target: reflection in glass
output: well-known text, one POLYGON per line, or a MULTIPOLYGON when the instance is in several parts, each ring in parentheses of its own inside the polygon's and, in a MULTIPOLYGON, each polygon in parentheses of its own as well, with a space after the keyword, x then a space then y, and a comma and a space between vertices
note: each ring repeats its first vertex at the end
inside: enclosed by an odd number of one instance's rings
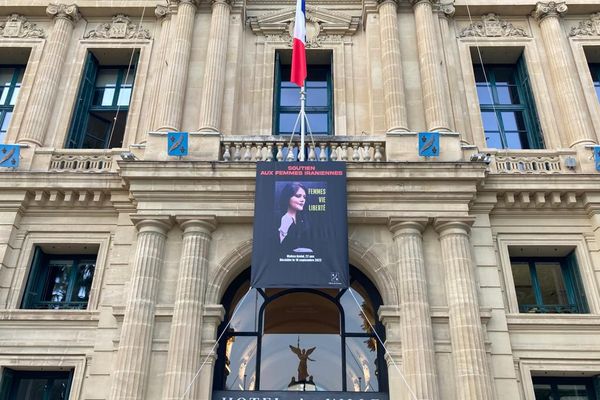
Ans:
POLYGON ((564 282, 560 264, 559 263, 545 262, 536 263, 538 281, 540 286, 542 297, 543 304, 568 304, 564 282))
POLYGON ((492 104, 491 91, 490 87, 487 85, 483 84, 477 84, 476 89, 477 87, 477 93, 480 105, 481 104, 492 104))
POLYGON ((225 390, 255 390, 256 376, 256 363, 257 341, 256 337, 232 336, 226 339, 225 362, 226 363, 225 370, 226 379, 225 390))
POLYGON ((377 377, 378 373, 377 342, 375 338, 346 338, 346 378, 348 391, 364 392, 379 391, 379 385, 377 377))
POLYGON ((229 332, 254 332, 258 331, 258 316, 260 308, 265 300, 263 298, 256 289, 252 289, 248 294, 244 302, 239 304, 242 298, 248 290, 249 286, 249 282, 247 282, 236 292, 234 302, 235 306, 230 314, 226 317, 231 320, 229 327, 229 332), (235 315, 232 319, 233 312, 235 315))
POLYGON ((531 281, 531 277, 528 263, 514 262, 511 265, 517 298, 519 304, 536 304, 536 301, 533 288, 531 281))

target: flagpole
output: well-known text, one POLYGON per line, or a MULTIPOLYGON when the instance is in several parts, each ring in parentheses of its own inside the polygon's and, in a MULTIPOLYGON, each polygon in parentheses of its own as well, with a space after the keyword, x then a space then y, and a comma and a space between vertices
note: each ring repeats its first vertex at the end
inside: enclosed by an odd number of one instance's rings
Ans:
POLYGON ((303 83, 300 91, 301 109, 300 107, 301 130, 301 142, 299 152, 299 158, 298 156, 299 161, 305 161, 305 151, 304 153, 305 145, 305 117, 306 119, 305 112, 305 87, 303 83))

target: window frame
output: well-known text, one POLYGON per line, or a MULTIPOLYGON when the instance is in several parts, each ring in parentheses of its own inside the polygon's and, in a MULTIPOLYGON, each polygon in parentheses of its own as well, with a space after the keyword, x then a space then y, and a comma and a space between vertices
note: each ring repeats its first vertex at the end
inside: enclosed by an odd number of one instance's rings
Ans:
MULTIPOLYGON (((73 385, 73 379, 74 375, 73 370, 59 371, 41 371, 19 370, 4 368, 2 374, 2 383, 0 386, 0 396, 8 396, 3 398, 8 398, 9 395, 14 395, 13 391, 16 389, 17 382, 16 379, 20 380, 27 379, 47 379, 45 380, 63 379, 67 378, 68 382, 65 395, 65 399, 69 399, 73 385)), ((37 400, 50 400, 46 392, 43 398, 37 400)))
MULTIPOLYGON (((0 104, 0 130, 4 123, 7 113, 14 114, 14 109, 18 100, 18 95, 14 105, 10 103, 18 84, 19 88, 19 94, 23 87, 23 83, 25 76, 26 65, 18 64, 7 64, 5 65, 0 65, 0 69, 14 69, 12 79, 8 91, 5 104, 0 104), (17 80, 22 73, 22 78, 20 82, 17 80)), ((10 121, 5 132, 0 131, 0 143, 3 143, 8 135, 8 129, 10 121)), ((12 114, 10 119, 12 120, 12 114)))
POLYGON ((565 384, 585 384, 587 393, 589 400, 600 400, 598 397, 600 394, 600 386, 596 387, 597 383, 594 383, 594 379, 599 379, 597 378, 589 377, 585 378, 575 377, 547 377, 549 376, 540 377, 532 376, 532 384, 534 388, 534 397, 535 395, 535 384, 550 384, 552 395, 557 399, 561 399, 557 395, 558 385, 565 384))
POLYGON ((564 257, 510 257, 512 271, 512 263, 527 263, 529 267, 530 280, 536 301, 536 304, 518 304, 520 313, 526 314, 530 313, 535 309, 541 310, 540 314, 585 314, 589 313, 589 309, 587 305, 585 290, 582 286, 574 251, 564 257), (560 264, 563 283, 568 301, 569 305, 548 304, 544 304, 538 276, 538 269, 536 265, 545 262, 551 262, 560 264), (573 311, 569 311, 561 312, 561 306, 565 311, 569 306, 573 311), (553 307, 558 311, 552 312, 550 307, 553 307))
MULTIPOLYGON (((312 134, 316 136, 335 136, 334 126, 333 65, 333 50, 329 55, 329 64, 311 64, 307 62, 307 67, 309 76, 315 68, 323 70, 328 69, 325 71, 327 86, 327 98, 328 106, 305 106, 305 112, 309 115, 312 113, 327 113, 327 133, 319 132, 312 134)), ((280 117, 281 113, 299 113, 300 106, 280 106, 282 83, 282 70, 292 66, 282 64, 280 51, 275 51, 274 74, 273 116, 272 117, 272 135, 277 136, 289 135, 292 133, 279 131, 280 117)), ((300 123, 298 125, 296 134, 300 134, 300 123)))
POLYGON ((84 310, 88 308, 90 296, 96 269, 98 258, 98 254, 78 254, 48 254, 43 252, 39 246, 36 246, 25 290, 21 304, 21 309, 50 310, 84 310), (75 288, 78 271, 77 267, 80 262, 93 260, 94 266, 94 271, 88 289, 87 301, 83 302, 66 301, 62 302, 56 302, 42 299, 49 281, 50 270, 49 263, 54 260, 71 261, 71 269, 69 272, 67 291, 65 299, 70 299, 75 288), (46 307, 38 307, 41 305, 46 305, 46 307))
MULTIPOLYGON (((355 332, 345 332, 345 319, 344 309, 340 301, 341 297, 346 293, 347 289, 341 290, 333 297, 317 289, 302 289, 298 288, 284 289, 270 296, 261 289, 255 289, 263 298, 263 302, 258 313, 256 331, 241 331, 234 334, 223 333, 228 324, 227 317, 239 303, 234 304, 236 292, 250 279, 250 269, 246 270, 235 279, 228 287, 223 297, 222 303, 226 310, 225 318, 217 330, 218 338, 222 335, 221 344, 217 350, 217 360, 215 366, 213 380, 213 390, 231 391, 225 388, 227 378, 225 374, 226 360, 225 351, 228 338, 237 336, 248 337, 255 337, 257 341, 257 347, 255 359, 255 365, 256 377, 254 390, 244 390, 249 393, 266 390, 260 388, 262 337, 264 333, 264 317, 266 306, 287 295, 295 293, 311 293, 333 302, 338 307, 340 319, 341 372, 340 372, 342 392, 347 392, 346 343, 346 338, 373 338, 377 341, 377 335, 385 342, 385 330, 381 321, 377 316, 377 312, 383 304, 382 298, 372 282, 356 268, 350 267, 351 284, 357 282, 362 285, 369 295, 369 299, 373 305, 376 322, 374 326, 376 334, 359 333, 355 332)), ((387 366, 384 357, 385 352, 382 346, 378 343, 376 356, 378 372, 378 392, 371 393, 389 392, 389 386, 387 366)))
POLYGON ((492 63, 473 63, 474 76, 477 76, 477 69, 481 69, 487 79, 487 83, 475 81, 476 88, 483 84, 483 87, 489 87, 492 97, 492 103, 488 104, 482 103, 477 94, 478 103, 481 116, 485 142, 487 148, 490 148, 485 137, 487 134, 483 122, 483 113, 490 112, 495 114, 499 137, 502 147, 498 149, 507 150, 518 150, 543 149, 544 145, 543 134, 541 128, 533 94, 530 84, 524 56, 522 54, 516 63, 508 63, 504 64, 492 63), (526 147, 516 148, 508 147, 508 143, 506 135, 506 131, 502 117, 502 112, 521 112, 523 117, 523 121, 525 128, 524 136, 519 135, 521 143, 526 142, 526 147), (519 103, 504 104, 499 102, 498 89, 496 81, 496 75, 499 69, 507 69, 510 68, 519 99, 519 103))

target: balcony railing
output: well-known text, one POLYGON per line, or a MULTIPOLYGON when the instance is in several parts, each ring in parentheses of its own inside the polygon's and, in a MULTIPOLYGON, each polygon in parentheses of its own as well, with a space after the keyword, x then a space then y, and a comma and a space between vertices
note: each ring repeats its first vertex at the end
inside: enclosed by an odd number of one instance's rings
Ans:
POLYGON ((563 152, 541 151, 537 150, 531 151, 524 150, 520 154, 518 150, 514 150, 509 154, 491 153, 492 161, 490 165, 491 172, 503 174, 553 174, 569 172, 574 172, 576 160, 575 157, 576 153, 563 152))
POLYGON ((114 153, 110 150, 95 150, 89 151, 77 149, 75 150, 65 149, 61 149, 52 154, 50 161, 49 171, 58 172, 75 172, 94 173, 107 172, 113 170, 114 158, 114 153))
MULTIPOLYGON (((337 161, 360 162, 378 162, 385 161, 385 137, 348 136, 344 137, 337 137, 315 138, 314 142, 308 137, 305 144, 305 159, 309 161, 337 161)), ((297 161, 300 144, 300 139, 295 137, 292 141, 283 137, 263 136, 259 137, 231 136, 225 136, 222 140, 222 147, 221 160, 229 162, 252 161, 297 161)))

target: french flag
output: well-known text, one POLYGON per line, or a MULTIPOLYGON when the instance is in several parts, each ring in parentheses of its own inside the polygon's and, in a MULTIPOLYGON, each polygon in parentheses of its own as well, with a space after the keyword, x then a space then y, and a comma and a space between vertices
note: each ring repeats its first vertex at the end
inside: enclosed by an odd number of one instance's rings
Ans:
POLYGON ((295 21, 293 40, 292 63, 291 68, 291 77, 290 81, 294 83, 300 87, 304 86, 304 83, 307 76, 306 51, 305 50, 306 37, 305 8, 305 0, 297 0, 296 6, 295 21))

